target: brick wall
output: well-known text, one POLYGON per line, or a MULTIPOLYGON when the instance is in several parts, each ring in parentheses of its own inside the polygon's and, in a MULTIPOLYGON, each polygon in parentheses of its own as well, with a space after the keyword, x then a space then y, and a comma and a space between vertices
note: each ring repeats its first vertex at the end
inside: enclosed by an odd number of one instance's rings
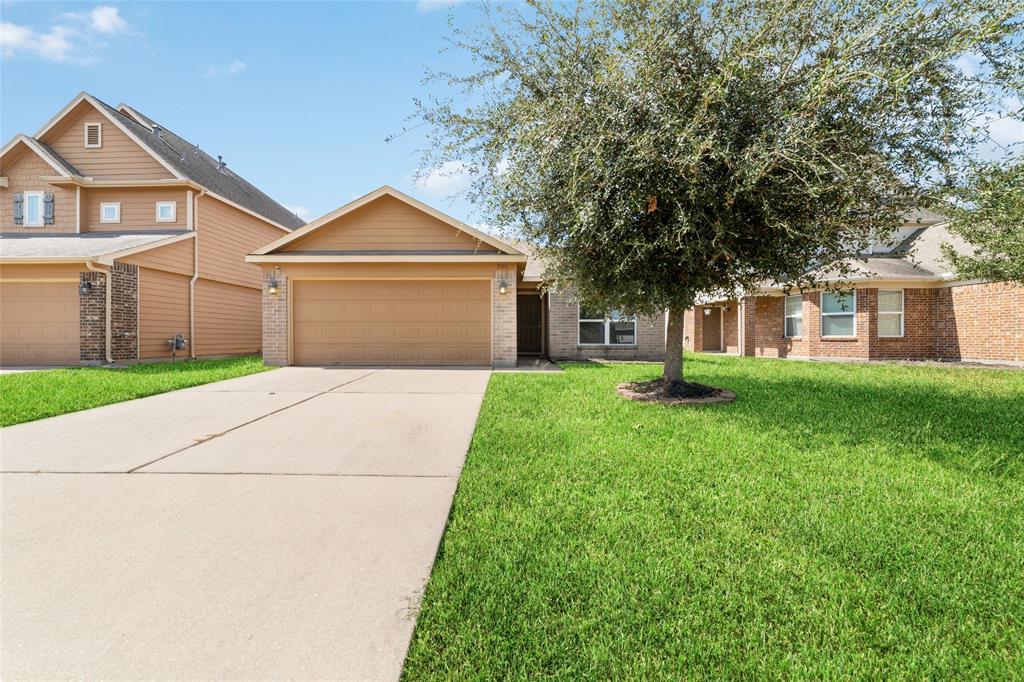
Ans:
POLYGON ((91 284, 91 288, 88 292, 79 296, 80 316, 80 362, 91 364, 99 364, 105 362, 105 327, 106 305, 105 297, 106 283, 106 274, 99 272, 87 271, 80 273, 80 285, 87 283, 91 284))
POLYGON ((491 314, 492 336, 492 355, 491 362, 494 367, 515 367, 517 362, 517 329, 516 286, 517 274, 515 269, 497 268, 491 282, 492 309, 491 314), (499 289, 502 282, 506 284, 506 293, 501 294, 499 289))
POLYGON ((112 356, 114 360, 133 360, 138 358, 138 289, 139 279, 137 266, 116 262, 111 271, 112 281, 111 320, 112 324, 112 356))
POLYGON ((288 364, 288 312, 287 308, 289 284, 286 277, 278 271, 268 269, 263 271, 262 302, 262 347, 263 359, 266 364, 283 366, 288 364), (273 279, 277 279, 277 294, 269 294, 269 282, 273 279))
POLYGON ((570 288, 549 291, 546 299, 548 303, 548 353, 551 358, 557 360, 611 359, 620 360, 640 360, 663 361, 665 351, 665 327, 666 319, 664 314, 653 317, 640 317, 637 321, 637 342, 635 346, 579 346, 578 341, 578 304, 570 288))
POLYGON ((934 339, 934 353, 937 358, 1024 363, 1024 287, 1007 283, 987 283, 955 286, 935 290, 934 339))
MULTIPOLYGON (((784 338, 784 298, 780 296, 748 297, 745 354, 772 357, 871 359, 884 360, 974 360, 998 362, 1024 363, 1024 287, 1003 283, 987 283, 935 288, 904 288, 904 335, 899 338, 878 337, 877 319, 878 288, 866 287, 857 289, 856 337, 851 339, 829 339, 820 337, 820 292, 803 293, 803 328, 800 338, 784 338)), ((688 317, 695 312, 687 348, 700 350, 700 311, 688 311, 688 317)))

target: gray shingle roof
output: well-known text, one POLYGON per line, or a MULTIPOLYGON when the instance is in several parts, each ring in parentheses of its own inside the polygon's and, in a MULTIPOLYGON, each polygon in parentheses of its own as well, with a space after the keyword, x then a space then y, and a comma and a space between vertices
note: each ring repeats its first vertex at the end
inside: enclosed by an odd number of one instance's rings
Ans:
POLYGON ((81 172, 49 146, 35 138, 32 138, 47 155, 51 157, 52 160, 62 167, 68 172, 74 175, 81 176, 81 172))
POLYGON ((73 258, 90 259, 132 248, 154 244, 183 232, 178 231, 114 232, 96 232, 76 234, 51 234, 0 233, 0 259, 26 259, 73 258))
POLYGON ((295 229, 304 225, 304 221, 243 178, 228 168, 220 169, 218 161, 194 145, 133 108, 130 109, 144 121, 144 125, 97 99, 107 112, 127 128, 150 150, 183 176, 232 201, 289 229, 295 229), (162 128, 159 139, 153 131, 154 124, 162 128))

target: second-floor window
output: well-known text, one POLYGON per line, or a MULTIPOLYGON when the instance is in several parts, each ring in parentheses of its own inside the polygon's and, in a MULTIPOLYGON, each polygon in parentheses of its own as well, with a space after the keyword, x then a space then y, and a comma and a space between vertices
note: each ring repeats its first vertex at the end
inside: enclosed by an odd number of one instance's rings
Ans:
POLYGON ((156 202, 156 222, 175 222, 176 218, 176 202, 156 202))
POLYGON ((44 192, 25 192, 23 195, 23 224, 27 227, 38 227, 44 224, 44 192))
POLYGON ((100 223, 120 223, 121 221, 120 210, 121 206, 120 202, 102 202, 100 205, 100 223))

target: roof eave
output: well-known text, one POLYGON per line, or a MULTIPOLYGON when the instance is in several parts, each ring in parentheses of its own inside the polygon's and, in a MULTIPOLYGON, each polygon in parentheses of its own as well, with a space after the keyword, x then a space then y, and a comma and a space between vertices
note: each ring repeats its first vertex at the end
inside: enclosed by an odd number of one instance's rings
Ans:
POLYGON ((410 255, 359 255, 295 254, 282 253, 262 254, 257 252, 246 256, 245 261, 251 263, 526 263, 525 255, 501 254, 459 255, 444 254, 434 255, 430 254, 410 255))

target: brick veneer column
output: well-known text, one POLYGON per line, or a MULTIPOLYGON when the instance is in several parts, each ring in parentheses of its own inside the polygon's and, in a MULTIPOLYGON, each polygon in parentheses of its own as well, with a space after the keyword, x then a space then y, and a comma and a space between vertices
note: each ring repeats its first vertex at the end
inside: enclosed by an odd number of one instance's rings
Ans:
POLYGON ((742 325, 743 331, 741 341, 742 346, 739 350, 739 354, 745 356, 751 356, 755 355, 757 329, 756 318, 756 298, 752 296, 747 296, 742 299, 738 314, 742 316, 742 325))
POLYGON ((494 367, 515 367, 517 362, 517 324, 516 271, 513 269, 497 268, 491 282, 492 304, 491 318, 492 328, 492 355, 491 362, 494 367), (506 294, 501 294, 499 290, 502 281, 506 286, 506 294))
POLYGON ((87 364, 102 364, 105 360, 105 303, 106 277, 104 273, 91 271, 80 272, 80 285, 87 283, 91 284, 91 288, 88 293, 80 294, 79 298, 80 318, 80 361, 87 364))
POLYGON ((112 285, 111 317, 112 325, 112 356, 114 360, 138 360, 138 267, 134 265, 115 263, 111 271, 112 285))
POLYGON ((288 291, 289 283, 286 277, 279 271, 269 269, 263 271, 262 304, 262 353, 265 364, 283 366, 288 364, 288 291), (277 279, 277 293, 273 294, 269 293, 269 284, 272 279, 277 279))

